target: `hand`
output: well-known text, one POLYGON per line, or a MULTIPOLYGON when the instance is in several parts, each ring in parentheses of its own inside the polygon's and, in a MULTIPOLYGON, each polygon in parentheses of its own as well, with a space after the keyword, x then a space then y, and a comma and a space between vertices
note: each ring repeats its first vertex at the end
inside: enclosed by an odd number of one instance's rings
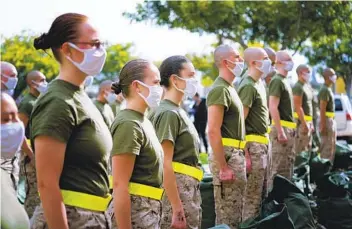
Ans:
POLYGON ((172 221, 171 224, 171 228, 178 229, 186 229, 187 227, 186 218, 183 209, 175 211, 173 211, 172 221))
POLYGON ((225 167, 220 169, 219 176, 219 177, 221 181, 232 181, 236 178, 235 177, 233 170, 227 166, 225 167))
POLYGON ((302 127, 303 131, 301 131, 305 134, 307 134, 309 130, 309 128, 307 122, 303 122, 302 125, 302 127))
POLYGON ((248 149, 245 149, 246 166, 246 173, 249 174, 251 172, 252 168, 251 159, 248 149))
POLYGON ((314 125, 312 124, 310 125, 311 129, 311 132, 314 133, 315 131, 314 125))
POLYGON ((279 143, 286 143, 288 140, 286 135, 282 127, 281 128, 278 132, 278 139, 279 143))

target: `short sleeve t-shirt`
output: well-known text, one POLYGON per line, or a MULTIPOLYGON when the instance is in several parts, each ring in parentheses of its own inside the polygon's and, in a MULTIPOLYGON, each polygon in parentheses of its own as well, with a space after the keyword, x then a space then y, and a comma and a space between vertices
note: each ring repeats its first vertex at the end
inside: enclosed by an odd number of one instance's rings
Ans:
POLYGON ((302 107, 305 115, 312 116, 313 116, 313 107, 312 103, 313 99, 313 94, 311 89, 307 83, 302 83, 302 82, 298 80, 292 89, 293 93, 294 96, 298 96, 302 97, 302 107))
MULTIPOLYGON (((34 105, 37 99, 37 97, 36 97, 30 93, 26 94, 23 99, 19 105, 18 112, 23 114, 30 118, 34 105)), ((30 130, 29 125, 27 125, 25 131, 26 138, 29 139, 30 137, 30 130)))
POLYGON ((269 119, 269 114, 268 110, 267 103, 266 89, 263 83, 259 79, 256 83, 252 77, 248 76, 241 83, 238 90, 238 94, 241 99, 243 106, 249 107, 249 112, 245 121, 246 127, 246 134, 265 135, 267 132, 268 123, 269 119))
POLYGON ((272 79, 269 86, 269 96, 274 96, 280 98, 280 101, 278 107, 279 112, 280 116, 280 120, 288 121, 290 122, 294 122, 293 115, 293 99, 292 90, 287 79, 283 76, 280 74, 276 74, 272 79))
POLYGON ((49 136, 66 144, 65 158, 63 168, 60 179, 60 189, 75 191, 105 197, 109 192, 108 164, 109 156, 112 146, 112 140, 110 132, 98 110, 86 93, 84 89, 65 81, 57 79, 51 82, 46 93, 40 95, 34 107, 30 121, 32 147, 37 136, 49 136))
POLYGON ((134 167, 130 181, 159 188, 161 187, 163 178, 163 151, 155 132, 153 125, 144 115, 136 111, 128 109, 125 109, 119 112, 111 127, 111 131, 113 138, 113 143, 112 156, 124 154, 132 154, 136 156, 134 167))
POLYGON ((112 110, 112 109, 109 104, 105 104, 97 100, 95 100, 94 103, 100 112, 107 126, 110 127, 114 120, 114 114, 112 110))
POLYGON ((319 105, 320 103, 320 101, 326 101, 327 103, 326 112, 334 112, 335 106, 334 96, 332 91, 331 87, 328 87, 324 84, 321 88, 318 95, 319 101, 319 105))
POLYGON ((193 124, 183 109, 169 100, 162 100, 158 108, 152 111, 149 115, 149 117, 155 129, 158 138, 161 144, 164 140, 168 140, 173 143, 174 147, 173 161, 185 164, 196 167, 198 165, 199 143, 199 139, 198 134, 193 124))
POLYGON ((220 105, 224 106, 224 115, 222 124, 221 129, 222 138, 230 138, 240 140, 244 140, 245 136, 245 125, 243 111, 243 106, 241 101, 234 87, 222 78, 218 77, 215 81, 207 97, 207 106, 209 107, 213 105, 220 105))

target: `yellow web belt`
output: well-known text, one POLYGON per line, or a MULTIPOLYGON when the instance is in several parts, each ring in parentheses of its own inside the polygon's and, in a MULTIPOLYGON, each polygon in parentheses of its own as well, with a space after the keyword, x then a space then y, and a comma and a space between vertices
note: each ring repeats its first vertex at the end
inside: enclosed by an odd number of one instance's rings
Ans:
POLYGON ((246 144, 246 141, 237 140, 237 139, 226 138, 222 138, 222 142, 223 146, 228 146, 240 149, 244 149, 246 144))
POLYGON ((106 211, 112 198, 110 194, 106 197, 102 197, 88 194, 84 193, 66 190, 61 190, 61 193, 63 198, 63 202, 67 205, 81 208, 96 211, 102 211, 100 212, 106 211))
POLYGON ((333 112, 326 112, 325 115, 326 113, 326 117, 333 118, 335 117, 335 113, 333 112))
POLYGON ((269 144, 269 140, 268 137, 257 135, 246 135, 245 140, 246 138, 246 142, 255 142, 267 145, 269 144))
MULTIPOLYGON (((282 127, 290 128, 291 129, 295 129, 296 127, 296 123, 288 121, 280 120, 280 123, 282 127)), ((272 125, 275 125, 274 120, 272 121, 272 125)))
MULTIPOLYGON (((312 121, 313 119, 313 117, 312 116, 304 115, 304 120, 307 121, 312 121)), ((295 111, 293 116, 295 119, 299 119, 299 117, 297 113, 295 111)))
POLYGON ((177 162, 172 162, 172 164, 174 172, 186 175, 194 178, 198 180, 199 181, 201 181, 203 177, 203 171, 195 167, 184 164, 177 162))

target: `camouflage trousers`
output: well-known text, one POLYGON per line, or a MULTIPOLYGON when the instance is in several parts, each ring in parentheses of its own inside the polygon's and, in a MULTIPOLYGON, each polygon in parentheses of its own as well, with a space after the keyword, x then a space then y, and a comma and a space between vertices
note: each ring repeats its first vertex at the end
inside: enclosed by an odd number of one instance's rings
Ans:
MULTIPOLYGON (((66 205, 66 212, 68 223, 69 229, 111 229, 111 220, 107 213, 101 212, 92 211, 66 205)), ((49 228, 44 215, 44 210, 41 204, 36 207, 33 216, 30 221, 30 229, 47 229, 49 228)))
POLYGON ((226 224, 233 229, 237 229, 242 220, 242 216, 244 205, 244 196, 247 182, 246 173, 246 162, 243 150, 240 150, 232 147, 224 146, 225 155, 228 165, 233 171, 235 175, 235 180, 229 183, 221 182, 219 178, 219 169, 213 154, 209 154, 209 159, 210 169, 213 175, 214 195, 215 206, 216 220, 216 225, 222 224, 226 224))
POLYGON ((312 129, 313 123, 311 122, 307 122, 308 126, 308 131, 306 134, 303 130, 303 129, 302 125, 298 122, 296 131, 295 144, 295 149, 296 155, 297 155, 303 151, 310 151, 312 146, 312 129))
POLYGON ((334 162, 336 143, 336 124, 335 120, 331 118, 327 118, 326 123, 326 134, 322 135, 324 134, 320 133, 321 137, 320 154, 321 158, 328 159, 333 163, 334 162))
POLYGON ((293 170, 295 158, 295 151, 294 147, 295 141, 295 130, 289 128, 283 127, 285 133, 288 140, 287 142, 283 144, 278 141, 278 133, 276 127, 272 127, 270 134, 270 138, 272 150, 271 149, 272 155, 272 160, 270 172, 269 188, 271 191, 273 182, 275 175, 279 174, 287 178, 287 179, 291 180, 293 175, 293 170))
MULTIPOLYGON (((161 211, 161 201, 156 200, 145 197, 132 195, 130 196, 131 202, 131 221, 133 229, 160 229, 161 216, 162 212, 161 211)), ((112 200, 109 207, 108 214, 112 223, 112 229, 117 229, 117 223, 114 215, 114 205, 112 200)))
POLYGON ((270 191, 269 187, 270 187, 271 174, 272 158, 272 146, 270 141, 269 140, 267 155, 267 164, 265 174, 264 180, 263 195, 263 199, 267 197, 270 191))
POLYGON ((268 146, 264 144, 253 142, 247 142, 246 147, 249 153, 251 160, 251 172, 247 176, 247 184, 245 193, 244 198, 244 206, 242 218, 243 221, 253 217, 256 217, 259 213, 261 205, 263 194, 264 184, 266 175, 268 160, 268 146))
MULTIPOLYGON (((175 173, 178 191, 183 207, 186 219, 187 229, 200 229, 201 227, 202 212, 201 205, 200 182, 194 178, 183 174, 175 173)), ((162 202, 162 210, 161 229, 169 229, 171 225, 173 211, 172 213, 172 207, 166 195, 164 195, 162 202)))

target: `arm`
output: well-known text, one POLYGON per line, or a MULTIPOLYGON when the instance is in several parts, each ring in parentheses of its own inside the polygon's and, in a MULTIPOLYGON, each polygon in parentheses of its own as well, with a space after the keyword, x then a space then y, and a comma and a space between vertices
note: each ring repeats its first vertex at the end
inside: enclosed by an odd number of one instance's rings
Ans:
POLYGON ((215 159, 220 169, 227 167, 227 162, 226 162, 224 150, 222 142, 221 127, 223 120, 224 110, 224 106, 218 105, 213 105, 208 108, 208 131, 209 141, 214 153, 215 159))
POLYGON ((304 112, 302 106, 302 96, 294 96, 294 104, 295 110, 298 115, 300 121, 304 127, 305 128, 308 130, 308 126, 304 118, 304 112))
POLYGON ((325 133, 326 127, 326 111, 327 103, 329 102, 322 100, 320 100, 320 131, 323 133, 325 133))
POLYGON ((130 179, 132 175, 133 170, 136 156, 133 154, 129 154, 125 153, 127 154, 122 154, 113 156, 112 161, 113 177, 114 201, 114 209, 115 217, 117 222, 118 228, 132 229, 131 216, 131 203, 130 196, 128 188, 130 179))
POLYGON ((38 190, 40 194, 40 198, 43 206, 45 218, 50 229, 69 229, 66 214, 66 209, 64 204, 59 185, 60 176, 63 168, 66 146, 67 145, 51 137, 45 136, 39 136, 35 138, 36 160, 38 190))
POLYGON ((243 106, 244 112, 244 118, 246 119, 248 115, 249 111, 250 108, 246 106, 243 106))
POLYGON ((276 129, 278 130, 282 130, 282 127, 280 123, 280 115, 278 109, 279 104, 280 102, 280 98, 275 96, 270 96, 269 99, 269 109, 271 117, 275 124, 276 129))
MULTIPOLYGON (((26 153, 28 157, 29 156, 32 159, 34 155, 32 150, 30 146, 29 146, 27 142, 27 138, 25 137, 21 147, 22 151, 26 153)), ((29 119, 27 115, 22 113, 18 113, 20 119, 23 123, 25 127, 27 127, 29 119)))

